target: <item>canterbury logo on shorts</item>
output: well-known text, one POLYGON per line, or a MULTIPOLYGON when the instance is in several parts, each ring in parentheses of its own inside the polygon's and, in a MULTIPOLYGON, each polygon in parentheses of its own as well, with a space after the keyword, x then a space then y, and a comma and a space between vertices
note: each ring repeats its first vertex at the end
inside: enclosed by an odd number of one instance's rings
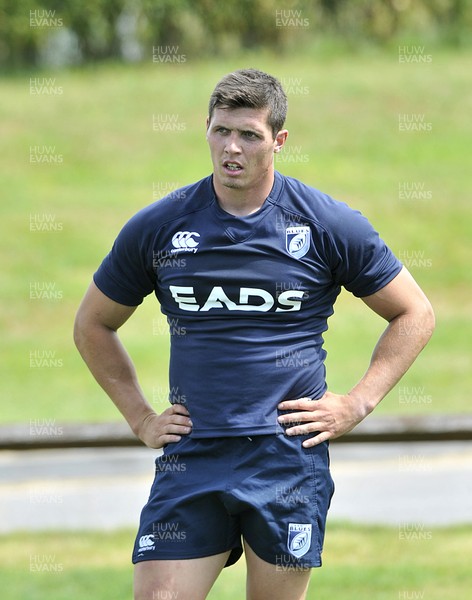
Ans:
POLYGON ((139 538, 139 551, 141 552, 155 549, 154 536, 153 534, 147 534, 149 535, 144 535, 139 538))

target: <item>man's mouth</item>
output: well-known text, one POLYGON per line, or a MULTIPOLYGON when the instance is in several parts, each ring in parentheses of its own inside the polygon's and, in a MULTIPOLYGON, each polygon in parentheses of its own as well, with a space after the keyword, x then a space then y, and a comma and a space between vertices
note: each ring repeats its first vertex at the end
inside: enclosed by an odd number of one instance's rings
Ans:
POLYGON ((240 172, 243 168, 238 162, 232 161, 225 161, 223 164, 224 169, 228 172, 235 173, 240 172))

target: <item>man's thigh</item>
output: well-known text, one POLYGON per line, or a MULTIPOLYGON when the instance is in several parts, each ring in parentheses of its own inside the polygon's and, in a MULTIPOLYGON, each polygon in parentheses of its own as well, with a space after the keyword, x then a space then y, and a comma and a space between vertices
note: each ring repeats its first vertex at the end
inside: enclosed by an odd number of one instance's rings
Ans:
POLYGON ((257 556, 245 541, 244 545, 247 567, 247 600, 305 600, 310 578, 311 569, 293 567, 289 569, 285 568, 266 562, 257 556))
POLYGON ((241 535, 260 559, 278 567, 279 572, 299 571, 320 566, 327 513, 333 489, 333 484, 329 470, 328 446, 324 444, 307 449, 302 448, 302 438, 279 435, 253 442, 255 452, 246 454, 245 464, 238 465, 238 471, 241 475, 240 480, 229 493, 231 497, 227 501, 238 499, 245 509, 241 513, 241 535))
POLYGON ((140 562, 135 565, 134 588, 134 600, 168 600, 172 599, 181 600, 204 600, 229 557, 230 552, 227 552, 203 558, 180 560, 153 560, 140 562))
POLYGON ((232 550, 229 563, 236 561, 242 554, 241 539, 238 516, 229 514, 220 497, 221 491, 232 484, 228 480, 228 457, 224 442, 217 440, 192 440, 184 437, 179 443, 167 447, 164 454, 156 459, 156 475, 149 499, 141 514, 140 524, 135 543, 132 559, 134 563, 154 561, 180 561, 214 556, 232 550))

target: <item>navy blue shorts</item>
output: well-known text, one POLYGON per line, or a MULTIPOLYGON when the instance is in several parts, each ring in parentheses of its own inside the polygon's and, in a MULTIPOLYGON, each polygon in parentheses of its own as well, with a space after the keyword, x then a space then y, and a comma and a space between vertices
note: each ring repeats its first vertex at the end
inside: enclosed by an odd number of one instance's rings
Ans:
POLYGON ((143 510, 132 557, 133 563, 141 561, 200 558, 232 550, 226 566, 233 564, 242 554, 241 535, 260 559, 283 568, 308 568, 321 566, 321 558, 327 513, 334 488, 329 469, 328 442, 306 449, 301 445, 307 436, 264 435, 251 437, 232 437, 209 439, 194 439, 184 436, 178 443, 166 445, 162 456, 156 458, 156 475, 148 501, 143 510))

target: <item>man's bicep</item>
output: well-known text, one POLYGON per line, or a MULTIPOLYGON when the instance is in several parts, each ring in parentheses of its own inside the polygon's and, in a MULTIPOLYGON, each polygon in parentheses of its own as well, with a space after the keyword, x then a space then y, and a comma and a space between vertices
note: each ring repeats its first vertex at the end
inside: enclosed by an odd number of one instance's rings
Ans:
POLYGON ((92 281, 82 301, 77 314, 76 323, 80 325, 89 326, 97 325, 106 327, 113 330, 116 330, 123 325, 136 310, 137 306, 128 306, 118 303, 111 299, 102 292, 93 281, 92 281))
POLYGON ((372 310, 388 321, 390 321, 401 314, 405 314, 419 310, 430 310, 430 304, 425 295, 407 269, 403 267, 399 274, 379 291, 371 295, 362 298, 365 304, 372 310))

